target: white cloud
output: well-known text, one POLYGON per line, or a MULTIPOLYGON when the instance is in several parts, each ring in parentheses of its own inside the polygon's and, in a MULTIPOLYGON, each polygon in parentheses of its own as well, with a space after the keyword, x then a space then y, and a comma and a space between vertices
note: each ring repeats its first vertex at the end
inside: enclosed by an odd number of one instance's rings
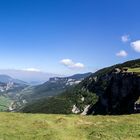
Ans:
POLYGON ((133 49, 137 52, 140 52, 140 40, 138 40, 134 42, 131 42, 131 45, 133 49))
POLYGON ((123 35, 121 38, 122 42, 126 43, 126 42, 130 41, 129 35, 123 35))
POLYGON ((75 62, 74 67, 80 68, 84 68, 84 64, 80 63, 76 63, 75 62))
POLYGON ((68 66, 74 65, 73 64, 74 62, 70 59, 64 59, 60 61, 63 65, 68 66))
POLYGON ((120 52, 116 53, 116 56, 121 57, 126 57, 128 55, 126 51, 122 50, 120 52))
POLYGON ((37 72, 38 72, 42 71, 41 70, 34 68, 27 68, 22 70, 26 71, 37 72))
POLYGON ((84 64, 77 62, 79 63, 76 63, 70 59, 64 59, 60 61, 60 63, 70 68, 80 68, 81 69, 85 67, 84 64))

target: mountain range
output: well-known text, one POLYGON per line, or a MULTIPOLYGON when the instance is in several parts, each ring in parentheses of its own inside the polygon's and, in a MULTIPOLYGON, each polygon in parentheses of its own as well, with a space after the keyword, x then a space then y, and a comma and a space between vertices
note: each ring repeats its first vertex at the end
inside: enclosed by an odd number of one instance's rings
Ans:
POLYGON ((8 69, 0 69, 0 74, 3 75, 8 75, 15 78, 16 79, 21 79, 21 80, 33 85, 35 85, 43 83, 47 81, 48 80, 50 80, 48 79, 52 77, 63 76, 61 75, 50 73, 38 71, 28 70, 24 70, 8 69))
MULTIPOLYGON (((72 76, 66 77, 53 77, 49 79, 49 80, 42 84, 38 85, 33 85, 35 86, 28 84, 21 84, 17 86, 14 85, 18 83, 14 83, 15 80, 12 80, 12 78, 8 76, 5 75, 5 80, 7 76, 7 80, 6 82, 2 89, 3 89, 2 94, 5 97, 11 98, 9 99, 12 100, 10 108, 10 110, 18 110, 26 104, 31 102, 35 102, 35 101, 43 98, 47 98, 52 97, 59 94, 63 92, 67 89, 71 87, 73 87, 81 82, 82 80, 92 74, 90 73, 86 73, 84 74, 77 74, 72 76), (6 85, 11 85, 11 87, 7 90, 6 85)), ((2 81, 4 79, 3 77, 2 81)))
POLYGON ((29 84, 21 80, 15 79, 7 75, 0 75, 0 82, 3 83, 7 83, 11 82, 19 84, 29 84))
POLYGON ((129 61, 128 61, 124 63, 111 66, 111 67, 104 68, 92 74, 73 87, 70 88, 58 95, 48 98, 43 98, 38 100, 34 102, 31 102, 27 104, 21 110, 21 112, 32 113, 44 113, 65 114, 69 114, 73 113, 86 115, 87 114, 122 114, 127 114, 136 113, 140 112, 140 59, 129 61))
POLYGON ((65 77, 58 76, 52 77, 47 80, 42 84, 36 85, 32 85, 28 83, 6 75, 0 75, 0 111, 12 111, 30 113, 40 113, 63 114, 72 114, 70 113, 87 115, 94 114, 92 115, 99 114, 105 115, 108 114, 123 114, 140 113, 140 59, 135 60, 131 60, 121 64, 117 64, 112 66, 101 69, 93 73, 76 74, 76 75, 65 77))

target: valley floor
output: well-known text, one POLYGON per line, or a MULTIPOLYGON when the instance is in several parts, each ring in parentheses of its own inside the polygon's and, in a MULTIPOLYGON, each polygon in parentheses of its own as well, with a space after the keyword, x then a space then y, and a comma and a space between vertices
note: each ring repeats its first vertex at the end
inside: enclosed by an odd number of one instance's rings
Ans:
POLYGON ((37 115, 31 114, 9 113, 0 113, 0 140, 99 140, 139 140, 140 138, 140 114, 133 115, 115 116, 91 116, 69 115, 49 115, 35 114, 37 115))

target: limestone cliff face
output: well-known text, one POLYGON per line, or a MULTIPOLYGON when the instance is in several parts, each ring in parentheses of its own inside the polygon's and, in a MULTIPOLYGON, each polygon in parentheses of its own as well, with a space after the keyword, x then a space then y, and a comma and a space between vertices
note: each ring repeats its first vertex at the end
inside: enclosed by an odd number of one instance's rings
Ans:
POLYGON ((114 73, 110 74, 109 79, 108 77, 109 81, 107 82, 107 86, 103 94, 101 96, 100 94, 99 100, 96 104, 89 109, 88 114, 129 114, 137 112, 140 110, 140 106, 139 103, 136 103, 140 96, 140 76, 137 75, 137 74, 125 72, 116 72, 118 73, 114 73))

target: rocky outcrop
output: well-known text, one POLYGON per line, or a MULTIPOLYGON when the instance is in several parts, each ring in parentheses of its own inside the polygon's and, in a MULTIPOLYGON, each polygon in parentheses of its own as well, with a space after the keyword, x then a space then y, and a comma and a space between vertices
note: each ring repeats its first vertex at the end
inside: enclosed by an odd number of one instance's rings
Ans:
POLYGON ((83 112, 82 111, 81 115, 87 115, 87 113, 90 107, 90 105, 86 105, 83 112))
POLYGON ((73 105, 72 112, 72 113, 76 114, 80 113, 80 112, 79 108, 75 105, 73 105))
POLYGON ((88 114, 129 114, 133 113, 138 112, 140 111, 140 107, 139 103, 135 102, 139 99, 140 95, 140 76, 134 73, 130 73, 125 70, 126 71, 119 71, 118 69, 114 71, 109 75, 108 76, 109 82, 108 80, 107 85, 103 94, 100 94, 99 101, 93 106, 89 109, 88 114))

